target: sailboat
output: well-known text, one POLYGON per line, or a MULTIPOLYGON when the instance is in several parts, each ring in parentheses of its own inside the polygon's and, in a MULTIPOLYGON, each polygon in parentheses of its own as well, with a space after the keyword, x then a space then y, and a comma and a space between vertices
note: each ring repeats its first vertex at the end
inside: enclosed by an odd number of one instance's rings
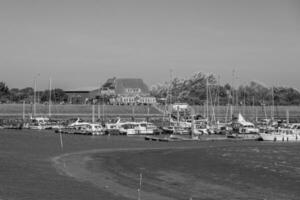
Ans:
POLYGON ((237 118, 233 120, 232 125, 232 133, 227 136, 230 138, 235 138, 249 140, 254 140, 259 139, 260 135, 257 133, 259 133, 259 129, 255 127, 256 126, 252 123, 245 120, 241 113, 239 113, 237 118))

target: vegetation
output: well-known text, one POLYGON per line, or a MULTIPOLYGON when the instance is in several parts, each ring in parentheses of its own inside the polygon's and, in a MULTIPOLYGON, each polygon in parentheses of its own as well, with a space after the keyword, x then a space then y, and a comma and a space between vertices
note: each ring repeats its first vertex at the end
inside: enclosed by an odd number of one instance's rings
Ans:
MULTIPOLYGON (((33 103, 34 95, 34 89, 30 87, 28 87, 21 89, 15 88, 9 89, 7 85, 4 82, 0 82, 0 99, 1 103, 6 103, 11 102, 16 103, 20 103, 24 101, 27 103, 33 103)), ((67 100, 67 96, 63 90, 58 88, 56 89, 51 90, 51 101, 54 102, 59 102, 57 103, 67 100)), ((45 103, 49 101, 49 97, 50 93, 48 89, 44 91, 40 91, 36 92, 36 101, 41 103, 45 103)))
POLYGON ((236 88, 233 87, 228 83, 224 85, 218 84, 217 79, 213 74, 205 75, 202 73, 197 73, 186 79, 175 78, 169 83, 155 85, 151 90, 151 94, 159 99, 165 99, 165 103, 176 102, 185 102, 194 105, 204 105, 207 101, 207 95, 210 104, 215 105, 225 105, 229 104, 238 105, 254 105, 258 106, 265 105, 286 105, 300 105, 300 93, 296 89, 288 87, 267 87, 260 83, 253 81, 246 85, 242 85, 236 88))
MULTIPOLYGON (((188 78, 180 78, 176 77, 169 82, 165 82, 164 84, 158 84, 151 88, 151 94, 159 100, 161 100, 165 103, 183 102, 192 105, 205 105, 207 102, 211 105, 226 105, 230 104, 235 105, 261 106, 274 104, 275 105, 300 105, 300 94, 298 90, 290 87, 268 87, 258 82, 253 81, 246 85, 242 85, 235 87, 227 83, 228 84, 221 85, 213 74, 206 75, 200 72, 188 78)), ((21 89, 15 88, 9 89, 7 85, 3 82, 0 82, 0 103, 6 103, 10 102, 17 103, 21 103, 24 101, 27 103, 33 103, 34 95, 34 88, 28 87, 21 89)), ((67 94, 61 89, 53 89, 51 92, 51 101, 55 103, 66 102, 67 100, 67 94)), ((36 92, 36 101, 40 103, 47 103, 49 100, 50 91, 48 90, 36 92)), ((102 102, 109 103, 109 96, 102 96, 97 98, 102 102)))
MULTIPOLYGON (((130 106, 126 105, 122 106, 117 106, 109 105, 101 106, 95 105, 94 108, 95 117, 97 117, 98 113, 102 116, 107 116, 114 115, 118 116, 127 115, 133 115, 148 114, 148 110, 150 115, 157 115, 162 114, 158 110, 153 107, 145 106, 130 106)), ((63 105, 57 104, 51 106, 51 114, 58 116, 75 116, 84 115, 91 116, 93 109, 92 105, 80 104, 82 105, 63 105)), ((33 105, 26 104, 24 109, 22 104, 0 104, 0 115, 22 115, 23 109, 26 115, 33 113, 33 105)), ((36 113, 39 115, 43 115, 47 116, 49 113, 49 109, 48 105, 40 104, 36 104, 36 113)))

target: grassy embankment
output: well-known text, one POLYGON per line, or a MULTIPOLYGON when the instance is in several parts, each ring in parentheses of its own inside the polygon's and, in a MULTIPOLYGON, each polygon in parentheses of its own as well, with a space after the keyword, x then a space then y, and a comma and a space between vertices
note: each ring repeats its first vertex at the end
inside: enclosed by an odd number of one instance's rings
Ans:
MULTIPOLYGON (((117 117, 115 116, 128 117, 134 116, 136 117, 157 116, 161 116, 161 114, 158 110, 153 107, 149 106, 149 113, 148 110, 148 106, 118 106, 108 105, 102 106, 94 105, 94 112, 95 118, 102 118, 103 116, 108 117, 117 117)), ((93 105, 51 105, 51 116, 61 118, 68 117, 92 117, 93 105)), ((23 113, 23 109, 26 116, 30 116, 33 112, 33 106, 29 104, 26 104, 24 109, 22 104, 0 104, 0 117, 13 117, 22 118, 23 113)), ((36 104, 36 116, 49 116, 49 105, 36 104)))
MULTIPOLYGON (((140 117, 145 117, 149 116, 154 117, 162 117, 163 113, 158 110, 154 107, 142 106, 119 106, 109 105, 101 106, 95 105, 94 110, 95 118, 102 118, 103 116, 108 117, 133 117, 131 116, 140 117)), ((82 117, 88 118, 92 117, 92 105, 51 105, 51 116, 59 118, 82 117)), ((272 107, 268 106, 264 108, 260 106, 256 106, 254 107, 250 106, 242 107, 244 106, 234 107, 234 113, 237 114, 238 112, 242 113, 245 118, 249 120, 252 120, 256 118, 270 118, 272 111, 272 107)), ((290 121, 298 121, 300 118, 300 106, 276 106, 274 109, 274 114, 275 118, 282 119, 286 119, 287 110, 289 111, 289 115, 290 121)), ((23 108, 23 104, 0 104, 0 117, 13 117, 22 118, 23 108)), ((215 115, 218 120, 223 121, 227 118, 229 118, 230 112, 230 108, 224 106, 220 106, 214 108, 215 115)), ((49 112, 49 106, 47 105, 38 104, 36 107, 36 111, 37 115, 42 116, 48 116, 49 112)), ((205 106, 193 106, 195 113, 204 114, 205 106)), ((25 104, 25 115, 28 116, 32 113, 33 107, 29 104, 25 104)), ((160 106, 161 110, 164 110, 165 106, 160 106)), ((212 114, 212 110, 210 107, 210 115, 212 114)))
MULTIPOLYGON (((249 106, 238 106, 233 108, 233 112, 236 116, 240 112, 245 118, 249 120, 253 120, 257 117, 258 119, 269 118, 272 116, 272 106, 267 106, 264 108, 261 106, 253 106, 255 107, 249 106)), ((274 118, 277 119, 286 119, 288 110, 290 122, 291 121, 299 121, 300 119, 300 106, 278 106, 274 107, 274 118)), ((218 106, 220 107, 216 107, 214 111, 215 113, 216 118, 220 120, 220 121, 224 121, 227 114, 227 118, 229 118, 230 114, 230 108, 226 106, 218 106)), ((193 107, 196 113, 204 113, 204 107, 202 106, 195 106, 193 107)), ((209 112, 212 113, 212 109, 210 107, 209 112)))

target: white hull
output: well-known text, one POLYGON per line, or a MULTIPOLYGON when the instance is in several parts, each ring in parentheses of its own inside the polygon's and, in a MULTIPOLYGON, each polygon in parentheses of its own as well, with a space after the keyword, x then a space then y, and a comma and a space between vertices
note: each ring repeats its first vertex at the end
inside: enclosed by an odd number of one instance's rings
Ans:
POLYGON ((300 143, 300 135, 296 134, 290 134, 278 133, 274 132, 272 133, 260 133, 260 137, 265 141, 284 141, 288 142, 289 141, 299 141, 300 143))
POLYGON ((252 133, 248 133, 250 134, 234 134, 228 135, 228 138, 234 138, 246 140, 255 140, 259 139, 260 135, 258 134, 252 133))
POLYGON ((45 130, 45 126, 39 125, 29 125, 29 129, 34 130, 45 130))
POLYGON ((136 134, 143 134, 141 135, 146 134, 154 134, 154 130, 153 129, 141 130, 138 129, 134 131, 136 131, 136 134))
POLYGON ((136 135, 136 133, 135 129, 122 129, 122 128, 119 130, 121 134, 130 135, 136 135))

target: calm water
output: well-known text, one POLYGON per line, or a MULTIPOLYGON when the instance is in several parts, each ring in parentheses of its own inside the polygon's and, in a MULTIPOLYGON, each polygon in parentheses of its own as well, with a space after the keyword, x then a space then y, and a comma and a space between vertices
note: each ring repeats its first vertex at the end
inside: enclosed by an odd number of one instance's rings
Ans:
POLYGON ((299 199, 300 177, 300 143, 288 143, 236 142, 220 141, 216 142, 172 143, 148 142, 140 138, 118 137, 95 137, 72 135, 63 135, 64 149, 60 148, 59 135, 49 131, 28 131, 0 130, 0 199, 103 199, 107 200, 124 199, 137 199, 137 188, 139 188, 140 173, 142 173, 142 184, 141 199, 270 199, 299 199), (54 157, 60 157, 63 165, 59 167, 52 162, 54 157))
POLYGON ((217 199, 300 199, 300 144, 264 144, 242 143, 242 145, 229 143, 224 145, 219 142, 203 148, 196 149, 176 150, 177 149, 128 152, 117 152, 106 154, 95 154, 92 156, 93 160, 89 161, 89 167, 95 174, 104 168, 113 176, 115 181, 130 188, 138 188, 139 173, 142 173, 143 179, 143 190, 145 197, 152 193, 159 194, 161 198, 166 197, 173 199, 217 199))

